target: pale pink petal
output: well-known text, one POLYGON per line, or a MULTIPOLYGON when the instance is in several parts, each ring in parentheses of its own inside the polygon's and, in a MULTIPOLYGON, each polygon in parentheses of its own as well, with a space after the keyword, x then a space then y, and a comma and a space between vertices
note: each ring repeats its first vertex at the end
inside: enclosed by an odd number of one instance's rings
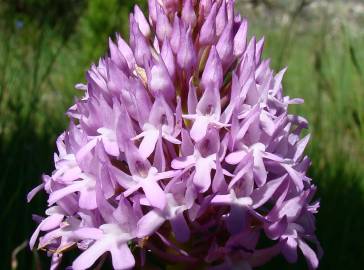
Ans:
POLYGON ((135 264, 135 259, 128 246, 126 243, 125 243, 117 245, 113 245, 110 249, 111 254, 112 258, 112 264, 114 269, 118 270, 131 269, 135 264))
POLYGON ((76 155, 76 159, 79 161, 82 161, 87 154, 89 154, 92 149, 96 146, 98 139, 96 138, 90 141, 79 150, 76 155))
POLYGON ((93 188, 84 188, 80 193, 79 202, 79 206, 84 209, 92 210, 97 208, 96 195, 95 189, 93 188))
POLYGON ((103 234, 102 230, 101 230, 97 228, 83 227, 85 228, 81 228, 74 231, 74 235, 78 238, 83 239, 92 239, 97 240, 102 238, 103 234))
POLYGON ((159 135, 159 131, 156 129, 152 129, 145 132, 145 135, 139 147, 139 151, 141 155, 143 158, 147 158, 151 155, 154 150, 158 140, 159 135))
POLYGON ((192 156, 186 156, 188 157, 178 158, 174 159, 171 164, 171 167, 174 169, 185 169, 189 167, 195 163, 195 158, 192 156))
POLYGON ((34 188, 28 193, 27 198, 27 202, 30 202, 35 195, 41 190, 43 189, 45 184, 43 183, 39 185, 34 188))
POLYGON ((155 179, 151 179, 147 178, 141 181, 141 186, 148 200, 151 204, 153 206, 158 208, 162 210, 165 208, 166 204, 166 197, 164 192, 161 188, 157 182, 155 182, 155 179))
POLYGON ((138 221, 137 228, 138 232, 137 233, 137 237, 140 238, 151 235, 153 233, 162 225, 165 220, 165 218, 161 215, 159 211, 152 210, 145 215, 138 221))
POLYGON ((206 134, 209 123, 209 119, 206 117, 200 116, 196 118, 191 129, 190 134, 192 139, 197 142, 201 140, 206 134))
POLYGON ((97 241, 86 250, 80 255, 76 258, 71 267, 75 270, 84 270, 90 268, 96 261, 102 255, 109 250, 110 244, 110 240, 105 240, 101 239, 97 241))
POLYGON ((70 185, 67 186, 63 188, 57 190, 51 193, 48 200, 48 204, 51 205, 53 204, 64 197, 73 193, 79 191, 83 188, 85 184, 84 180, 80 181, 76 181, 70 185))
POLYGON ((201 158, 197 160, 195 167, 195 174, 193 180, 193 182, 199 190, 201 193, 206 192, 209 188, 211 184, 211 169, 212 169, 210 160, 206 158, 201 158))
POLYGON ((309 245, 308 245, 303 241, 302 240, 298 240, 298 245, 305 257, 310 269, 314 269, 318 268, 319 263, 318 258, 316 254, 309 245))

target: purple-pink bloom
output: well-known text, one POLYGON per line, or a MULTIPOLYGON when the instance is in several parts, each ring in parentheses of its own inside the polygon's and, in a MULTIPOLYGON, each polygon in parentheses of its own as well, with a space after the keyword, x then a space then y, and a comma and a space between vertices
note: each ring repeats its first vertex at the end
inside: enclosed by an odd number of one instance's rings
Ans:
POLYGON ((283 93, 282 81, 286 68, 276 74, 270 67, 270 61, 261 58, 265 39, 248 38, 248 21, 234 11, 234 0, 148 0, 149 13, 146 17, 137 5, 130 17, 130 38, 129 43, 117 35, 115 41, 109 39, 109 54, 88 70, 86 77, 87 83, 75 85, 85 93, 68 111, 70 127, 58 137, 57 144, 58 151, 54 156, 55 170, 48 176, 43 176, 43 182, 29 193, 28 201, 42 189, 48 194, 48 206, 45 217, 33 216, 38 223, 29 243, 32 249, 38 240, 38 248, 45 249, 52 256, 51 269, 56 269, 60 265, 65 252, 74 246, 81 252, 72 264, 72 270, 90 269, 110 253, 113 269, 131 269, 135 266, 143 267, 148 254, 158 257, 166 263, 188 265, 194 269, 252 269, 268 263, 272 258, 281 254, 291 263, 297 262, 300 253, 305 257, 309 269, 317 269, 322 252, 319 242, 315 235, 315 216, 320 205, 314 198, 316 188, 306 174, 311 162, 304 152, 310 136, 301 136, 302 131, 309 126, 305 118, 287 113, 289 105, 302 103, 302 99, 292 99, 283 93))

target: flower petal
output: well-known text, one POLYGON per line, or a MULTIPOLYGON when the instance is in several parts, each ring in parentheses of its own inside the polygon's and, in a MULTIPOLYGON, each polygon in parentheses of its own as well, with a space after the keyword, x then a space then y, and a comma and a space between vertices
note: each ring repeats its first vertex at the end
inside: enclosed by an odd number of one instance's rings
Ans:
POLYGON ((311 248, 311 247, 301 240, 298 240, 298 245, 302 252, 306 258, 307 264, 308 262, 309 269, 317 269, 319 264, 318 258, 316 254, 311 248))
POLYGON ((151 204, 153 206, 158 208, 162 210, 165 208, 166 204, 166 196, 164 192, 157 182, 155 182, 155 179, 146 178, 141 180, 141 186, 146 196, 146 197, 151 204))
POLYGON ((199 190, 202 193, 206 192, 210 187, 211 183, 211 168, 212 170, 211 162, 209 159, 205 158, 199 158, 196 163, 195 168, 195 172, 193 180, 193 182, 199 190))
POLYGON ((162 225, 165 220, 165 218, 161 215, 159 211, 153 210, 151 211, 150 211, 146 214, 138 221, 137 228, 137 237, 140 238, 153 234, 155 230, 156 230, 162 225))
POLYGON ((128 246, 126 243, 125 243, 117 245, 113 245, 110 249, 111 254, 112 258, 112 262, 113 268, 118 270, 131 269, 135 264, 135 259, 128 246))
POLYGON ((171 226, 172 224, 172 229, 174 233, 175 237, 178 242, 183 243, 189 240, 190 236, 190 231, 182 212, 174 218, 170 220, 171 226))
POLYGON ((90 268, 96 261, 99 257, 109 250, 110 244, 110 240, 103 239, 99 239, 101 240, 98 240, 80 255, 76 258, 71 267, 75 270, 84 270, 90 268))
POLYGON ((151 129, 144 132, 144 137, 139 147, 139 151, 142 157, 146 159, 147 158, 152 154, 154 150, 158 140, 159 136, 159 131, 156 129, 151 129))

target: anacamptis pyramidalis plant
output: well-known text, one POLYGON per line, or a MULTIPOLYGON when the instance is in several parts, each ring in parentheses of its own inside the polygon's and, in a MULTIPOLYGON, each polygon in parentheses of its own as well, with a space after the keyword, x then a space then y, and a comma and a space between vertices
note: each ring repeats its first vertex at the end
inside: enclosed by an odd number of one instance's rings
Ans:
POLYGON ((40 233, 38 248, 45 249, 52 257, 52 269, 56 268, 65 252, 72 247, 79 249, 80 255, 72 262, 72 270, 87 269, 110 257, 114 269, 142 268, 149 264, 149 258, 153 257, 164 264, 177 264, 194 269, 248 269, 265 264, 273 257, 282 254, 291 263, 295 263, 302 252, 310 269, 317 269, 322 250, 315 236, 315 215, 319 207, 319 202, 312 202, 316 189, 306 173, 311 161, 303 154, 310 135, 301 138, 301 132, 308 124, 305 118, 287 113, 288 105, 302 103, 302 99, 292 99, 282 93, 282 79, 285 69, 275 74, 269 67, 269 60, 261 60, 264 40, 247 39, 248 22, 234 11, 234 0, 149 0, 149 15, 148 20, 137 6, 130 16, 130 37, 128 43, 119 36, 109 43, 109 53, 87 72, 87 84, 76 85, 85 95, 68 110, 70 126, 57 140, 58 153, 54 155, 55 169, 50 176, 44 176, 42 184, 29 193, 28 200, 39 190, 44 189, 49 196, 45 218, 35 217, 40 222, 29 243, 32 249, 40 233))

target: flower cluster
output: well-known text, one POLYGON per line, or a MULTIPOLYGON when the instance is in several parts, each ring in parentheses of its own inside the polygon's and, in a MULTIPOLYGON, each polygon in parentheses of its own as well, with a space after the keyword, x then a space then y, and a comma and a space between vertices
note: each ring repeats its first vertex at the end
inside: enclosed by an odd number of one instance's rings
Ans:
POLYGON ((322 250, 315 236, 315 215, 319 207, 319 202, 312 202, 316 189, 306 173, 311 161, 303 154, 310 137, 300 135, 309 123, 302 117, 287 113, 288 105, 302 103, 302 99, 292 99, 282 94, 282 80, 285 69, 276 74, 270 69, 270 62, 261 58, 264 40, 247 39, 247 20, 234 12, 234 0, 148 0, 149 18, 136 6, 130 17, 130 37, 129 44, 117 35, 115 41, 109 40, 109 53, 87 72, 87 84, 75 85, 85 93, 69 110, 70 126, 57 140, 58 153, 54 157, 55 169, 50 176, 44 176, 42 184, 29 193, 28 201, 42 188, 49 196, 45 218, 35 217, 40 223, 30 240, 30 247, 34 246, 39 235, 39 248, 47 250, 52 256, 52 269, 57 268, 65 250, 76 247, 83 252, 73 261, 72 270, 89 269, 101 257, 111 254, 113 269, 125 269, 144 266, 149 255, 160 257, 167 262, 193 266, 198 270, 208 266, 212 269, 249 269, 264 264, 281 253, 291 263, 297 261, 298 252, 302 252, 310 269, 317 269, 322 250))

